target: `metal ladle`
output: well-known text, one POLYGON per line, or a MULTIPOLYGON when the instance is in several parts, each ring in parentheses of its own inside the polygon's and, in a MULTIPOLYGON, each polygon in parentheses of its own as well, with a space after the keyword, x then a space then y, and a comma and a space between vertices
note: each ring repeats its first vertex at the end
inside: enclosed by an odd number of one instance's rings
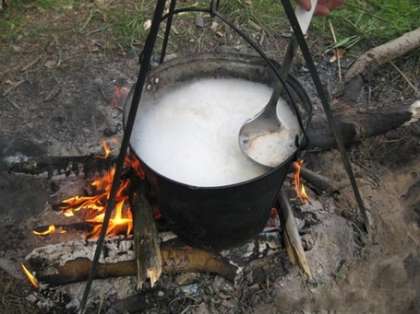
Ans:
MULTIPOLYGON (((284 141, 285 132, 277 114, 277 106, 280 97, 282 86, 280 82, 276 80, 270 100, 264 108, 254 117, 245 122, 242 126, 239 133, 239 144, 242 152, 255 162, 264 166, 273 168, 279 165, 284 161, 284 157, 282 145, 284 141)), ((317 0, 311 0, 311 10, 307 11, 298 6, 295 8, 295 14, 297 18, 303 34, 307 32, 317 4, 317 0)), ((297 47, 295 36, 292 36, 289 41, 286 53, 280 73, 281 78, 286 81, 297 47)))

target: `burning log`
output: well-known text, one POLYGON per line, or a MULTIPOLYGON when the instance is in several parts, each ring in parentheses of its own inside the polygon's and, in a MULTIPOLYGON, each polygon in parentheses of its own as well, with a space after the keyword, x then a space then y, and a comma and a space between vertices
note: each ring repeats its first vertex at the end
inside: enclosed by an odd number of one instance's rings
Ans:
MULTIPOLYGON (((38 282, 53 286, 62 285, 87 280, 92 263, 91 259, 93 257, 96 241, 68 241, 68 242, 45 246, 33 250, 25 259, 30 271, 35 272, 38 282)), ((167 273, 190 272, 205 272, 218 274, 231 281, 235 279, 237 268, 226 261, 219 256, 200 249, 194 249, 187 247, 163 247, 160 249, 162 258, 162 272, 167 273)), ((134 276, 137 272, 137 262, 135 259, 134 244, 132 240, 123 240, 114 238, 106 241, 104 245, 104 252, 106 252, 106 256, 102 256, 99 262, 95 278, 107 278, 123 276, 134 276)))
MULTIPOLYGON (((134 241, 137 269, 137 288, 141 289, 143 285, 149 277, 152 288, 161 275, 162 271, 162 258, 159 243, 159 239, 157 229, 153 215, 152 207, 144 195, 144 189, 141 188, 137 191, 133 192, 130 200, 132 205, 132 210, 134 218, 134 241)), ((144 184, 139 185, 144 186, 144 184)))
MULTIPOLYGON (((332 183, 332 181, 328 178, 313 171, 307 168, 301 166, 300 170, 300 174, 305 181, 320 194, 324 192, 331 194, 335 193, 339 191, 339 187, 338 187, 332 183)), ((296 165, 294 162, 294 167, 296 171, 296 165)))
POLYGON ((98 156, 92 154, 87 156, 46 156, 35 158, 29 158, 22 160, 7 159, 0 160, 0 170, 5 171, 35 175, 38 175, 43 173, 47 173, 49 177, 56 174, 68 174, 73 173, 77 174, 82 173, 86 175, 96 172, 100 172, 111 168, 114 163, 114 158, 98 158, 98 156))
POLYGON ((283 232, 286 249, 290 260, 293 264, 297 263, 309 278, 312 279, 312 275, 302 244, 298 230, 297 224, 291 207, 286 194, 282 188, 279 194, 278 198, 279 206, 279 212, 280 218, 282 222, 284 232, 283 232))

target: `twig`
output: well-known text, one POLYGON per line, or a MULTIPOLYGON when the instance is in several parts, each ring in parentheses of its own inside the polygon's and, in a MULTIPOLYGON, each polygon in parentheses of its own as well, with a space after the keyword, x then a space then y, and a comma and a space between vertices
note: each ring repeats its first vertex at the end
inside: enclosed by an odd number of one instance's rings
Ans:
POLYGON ((15 89, 25 82, 27 81, 25 80, 21 80, 17 82, 10 87, 6 90, 5 91, 3 94, 4 97, 8 95, 11 91, 15 89))
POLYGON ((62 52, 58 39, 57 35, 54 34, 53 36, 56 49, 58 50, 58 54, 56 66, 59 67, 61 65, 62 61, 62 52))
POLYGON ((39 56, 34 60, 27 64, 26 66, 22 67, 20 71, 22 72, 26 72, 26 71, 37 63, 41 60, 42 56, 41 55, 39 56))
POLYGON ((419 91, 415 85, 413 83, 407 76, 404 72, 402 72, 399 68, 393 61, 389 61, 389 62, 397 71, 403 78, 411 88, 412 88, 416 95, 417 96, 419 95, 419 91))
MULTIPOLYGON (((340 83, 342 80, 341 61, 340 58, 341 58, 338 53, 338 48, 334 48, 335 55, 336 55, 338 70, 338 76, 340 83)), ((332 20, 328 20, 329 25, 332 36, 335 44, 337 44, 337 40, 332 22, 330 21, 332 20)))
POLYGON ((20 110, 21 108, 17 103, 13 101, 8 97, 6 97, 7 100, 15 109, 20 110))
POLYGON ((50 101, 56 97, 61 91, 61 87, 60 85, 56 85, 48 94, 43 100, 43 102, 46 102, 50 101))

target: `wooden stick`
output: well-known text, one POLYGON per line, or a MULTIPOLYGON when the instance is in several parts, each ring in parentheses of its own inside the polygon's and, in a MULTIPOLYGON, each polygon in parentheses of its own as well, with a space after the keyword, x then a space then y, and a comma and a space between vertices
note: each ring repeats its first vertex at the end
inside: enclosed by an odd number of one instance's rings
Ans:
POLYGON ((377 67, 405 54, 414 49, 420 46, 420 27, 410 32, 406 33, 399 37, 393 40, 369 50, 360 56, 353 64, 347 72, 345 76, 345 81, 348 81, 361 74, 376 69, 377 67))
MULTIPOLYGON (((311 170, 307 168, 303 167, 301 167, 300 172, 301 175, 304 180, 315 189, 318 193, 322 193, 325 192, 329 194, 333 194, 339 191, 339 187, 335 186, 331 181, 330 179, 311 170)), ((296 170, 296 166, 294 163, 293 165, 296 170)))
MULTIPOLYGON (((160 278, 162 271, 162 258, 160 250, 158 233, 155 222, 153 218, 153 213, 152 208, 148 201, 144 195, 144 189, 142 188, 133 192, 130 200, 132 207, 134 219, 134 241, 137 269, 137 288, 141 289, 146 281, 150 278, 151 287, 153 287, 156 281, 160 278)), ((139 185, 143 187, 143 183, 139 185)))
MULTIPOLYGON (((190 272, 204 272, 217 274, 231 281, 235 279, 237 268, 226 261, 219 256, 200 249, 193 249, 188 247, 176 248, 163 247, 160 249, 162 258, 162 272, 167 273, 190 272)), ((92 262, 89 258, 84 257, 80 257, 73 260, 69 260, 62 264, 47 260, 49 256, 44 256, 50 250, 38 251, 42 248, 38 248, 37 254, 28 257, 27 261, 30 269, 36 273, 36 277, 40 282, 55 286, 84 281, 87 279, 92 262), (39 260, 39 255, 43 255, 43 259, 39 260)), ((132 259, 128 260, 118 261, 114 263, 107 262, 99 263, 95 278, 100 279, 124 276, 132 276, 137 274, 137 261, 132 259)))
POLYGON ((279 207, 279 211, 281 222, 282 220, 286 248, 290 259, 293 264, 296 261, 301 268, 308 277, 312 280, 312 275, 302 244, 298 230, 296 221, 293 214, 291 207, 286 194, 282 188, 278 196, 279 207))

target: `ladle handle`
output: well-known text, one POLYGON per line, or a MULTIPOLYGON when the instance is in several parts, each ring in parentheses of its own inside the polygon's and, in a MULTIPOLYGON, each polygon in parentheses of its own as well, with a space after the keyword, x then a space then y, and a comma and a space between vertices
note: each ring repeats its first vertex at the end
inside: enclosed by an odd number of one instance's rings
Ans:
MULTIPOLYGON (((282 68, 280 70, 280 76, 283 81, 286 81, 289 72, 297 49, 297 42, 294 34, 290 39, 288 44, 286 53, 284 57, 282 68)), ((301 6, 296 6, 295 13, 303 34, 306 34, 308 30, 316 7, 318 0, 311 0, 311 9, 308 11, 304 10, 301 6)), ((273 91, 268 104, 272 106, 276 106, 281 93, 282 88, 282 84, 276 79, 274 85, 273 91)))

